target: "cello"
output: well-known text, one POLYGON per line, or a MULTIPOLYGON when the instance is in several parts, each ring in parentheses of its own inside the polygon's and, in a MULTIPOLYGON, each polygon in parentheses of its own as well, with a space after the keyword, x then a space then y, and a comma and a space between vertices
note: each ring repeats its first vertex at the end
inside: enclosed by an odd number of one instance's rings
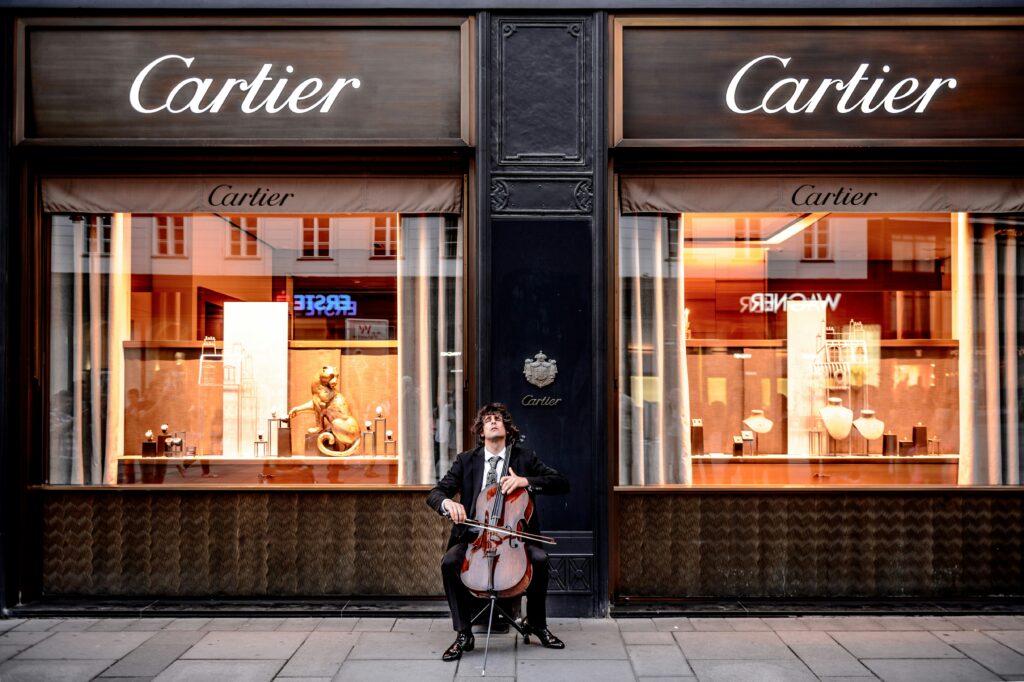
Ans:
POLYGON ((555 540, 549 537, 525 532, 533 513, 534 504, 526 488, 518 488, 505 495, 501 490, 500 480, 508 473, 510 457, 505 459, 499 482, 484 487, 475 500, 474 517, 462 523, 480 530, 477 537, 467 549, 461 572, 461 581, 473 595, 489 601, 488 605, 478 613, 474 620, 489 609, 489 615, 483 669, 485 675, 490 633, 493 625, 494 612, 498 611, 521 635, 525 635, 522 629, 495 601, 499 598, 520 597, 526 590, 533 575, 525 545, 526 540, 555 545, 555 540))

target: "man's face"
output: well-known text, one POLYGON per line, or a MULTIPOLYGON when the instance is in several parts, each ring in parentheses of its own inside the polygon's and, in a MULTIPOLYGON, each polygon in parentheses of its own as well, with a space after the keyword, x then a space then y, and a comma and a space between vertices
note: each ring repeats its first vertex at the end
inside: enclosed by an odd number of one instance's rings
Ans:
POLYGON ((501 439, 506 437, 506 430, 501 415, 496 413, 491 413, 483 416, 483 437, 488 440, 495 439, 501 439))

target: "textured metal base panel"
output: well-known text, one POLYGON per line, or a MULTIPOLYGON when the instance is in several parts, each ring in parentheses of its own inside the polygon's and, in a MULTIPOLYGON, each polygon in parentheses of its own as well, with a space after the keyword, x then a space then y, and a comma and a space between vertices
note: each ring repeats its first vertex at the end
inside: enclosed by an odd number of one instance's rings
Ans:
POLYGON ((101 492, 46 493, 44 497, 43 595, 191 597, 277 597, 335 595, 443 596, 439 567, 450 525, 424 505, 423 495, 403 493, 310 493, 304 492, 238 493, 214 492, 123 493, 101 492))
POLYGON ((825 598, 838 597, 881 598, 898 597, 949 598, 1024 594, 1024 493, 912 493, 742 494, 628 494, 619 496, 618 600, 628 596, 674 598, 825 598))

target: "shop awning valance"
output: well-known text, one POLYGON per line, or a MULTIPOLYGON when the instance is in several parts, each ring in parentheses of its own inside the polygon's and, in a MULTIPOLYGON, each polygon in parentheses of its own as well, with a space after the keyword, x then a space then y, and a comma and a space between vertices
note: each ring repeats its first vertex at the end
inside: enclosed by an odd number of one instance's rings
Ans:
POLYGON ((623 214, 643 213, 810 212, 874 213, 879 212, 960 212, 1011 213, 1024 211, 1024 180, 999 178, 852 177, 816 176, 697 178, 675 176, 643 177, 622 176, 620 180, 620 204, 623 214))
POLYGON ((43 210, 53 213, 249 213, 255 214, 335 213, 462 213, 462 177, 292 177, 288 178, 224 177, 146 178, 46 178, 42 184, 43 210))

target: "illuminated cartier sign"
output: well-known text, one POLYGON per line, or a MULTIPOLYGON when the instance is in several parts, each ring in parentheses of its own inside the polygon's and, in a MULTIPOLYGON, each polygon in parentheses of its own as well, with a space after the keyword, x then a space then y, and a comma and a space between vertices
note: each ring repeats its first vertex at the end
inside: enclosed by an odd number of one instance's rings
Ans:
POLYGON ((801 293, 755 293, 740 298, 740 313, 767 313, 786 312, 791 308, 795 310, 813 306, 826 307, 834 312, 841 298, 841 293, 826 294, 816 293, 808 295, 801 293))
MULTIPOLYGON (((250 80, 242 78, 225 78, 218 84, 211 78, 189 77, 180 79, 169 91, 161 92, 143 91, 147 79, 153 71, 170 72, 191 70, 195 58, 168 53, 150 62, 134 78, 129 95, 130 104, 135 111, 144 114, 152 114, 164 111, 172 114, 189 113, 201 114, 221 112, 228 98, 236 91, 246 94, 240 106, 241 113, 250 114, 262 111, 273 114, 286 110, 298 114, 316 111, 322 114, 328 113, 344 88, 358 89, 362 86, 360 78, 338 78, 330 85, 318 77, 309 77, 292 86, 289 78, 279 76, 275 79, 270 75, 275 66, 266 62, 250 80)), ((294 66, 288 65, 282 70, 288 75, 294 74, 294 66)))
POLYGON ((349 295, 343 294, 293 294, 293 311, 297 314, 301 313, 307 317, 324 317, 353 316, 357 314, 357 304, 349 295))
MULTIPOLYGON (((745 87, 743 82, 748 73, 755 72, 774 74, 788 69, 792 58, 773 55, 762 55, 748 62, 735 73, 726 92, 726 103, 729 109, 737 114, 766 113, 812 114, 820 105, 833 106, 827 97, 834 92, 842 94, 834 105, 836 111, 842 115, 853 112, 872 113, 880 110, 892 114, 911 112, 918 114, 923 113, 934 98, 945 88, 952 90, 958 86, 956 78, 934 78, 925 86, 927 79, 921 80, 915 77, 906 77, 894 83, 888 82, 884 76, 876 76, 873 80, 866 75, 871 67, 869 63, 862 63, 848 80, 837 78, 824 78, 812 88, 810 78, 780 78, 762 92, 750 87, 745 87), (859 86, 870 81, 866 89, 859 86)), ((880 68, 881 74, 889 74, 892 68, 886 64, 880 68)))

